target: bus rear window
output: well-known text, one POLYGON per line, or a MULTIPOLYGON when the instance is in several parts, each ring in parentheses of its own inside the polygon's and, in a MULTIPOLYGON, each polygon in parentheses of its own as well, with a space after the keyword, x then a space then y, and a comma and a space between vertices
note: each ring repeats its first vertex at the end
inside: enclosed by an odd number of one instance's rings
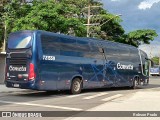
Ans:
POLYGON ((14 49, 27 48, 31 47, 32 33, 30 32, 22 32, 20 33, 14 33, 10 34, 8 41, 8 48, 10 49, 14 49))

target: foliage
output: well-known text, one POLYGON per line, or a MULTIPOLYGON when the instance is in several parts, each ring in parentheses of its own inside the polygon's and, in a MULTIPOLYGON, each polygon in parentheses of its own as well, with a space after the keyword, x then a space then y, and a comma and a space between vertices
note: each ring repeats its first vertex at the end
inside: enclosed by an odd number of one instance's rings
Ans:
POLYGON ((125 41, 126 43, 137 47, 141 44, 145 43, 146 44, 150 44, 150 41, 153 41, 155 36, 156 38, 158 36, 155 30, 145 29, 141 29, 143 30, 139 30, 133 31, 127 34, 127 37, 125 41))
POLYGON ((2 43, 4 39, 4 35, 3 37, 4 33, 4 21, 3 23, 4 20, 3 15, 4 11, 4 7, 7 3, 7 0, 2 0, 4 1, 0 1, 0 48, 2 45, 2 43))
POLYGON ((159 65, 159 60, 160 58, 158 57, 153 57, 151 60, 153 61, 155 65, 159 65))
POLYGON ((107 16, 106 14, 106 17, 109 17, 105 19, 108 20, 107 24, 104 24, 101 28, 101 37, 104 39, 110 40, 112 41, 119 42, 119 38, 123 35, 125 31, 124 30, 120 24, 121 20, 122 21, 119 17, 111 15, 107 16), (111 20, 112 19, 114 20, 111 20))
MULTIPOLYGON (((75 6, 71 6, 63 3, 63 2, 60 4, 58 4, 52 0, 50 0, 46 2, 40 1, 34 1, 32 4, 30 11, 27 15, 16 20, 16 21, 14 24, 14 26, 11 31, 25 30, 26 29, 32 30, 39 29, 48 31, 64 33, 64 34, 68 34, 68 31, 72 28, 75 32, 76 36, 83 36, 84 32, 85 34, 85 29, 83 26, 83 22, 81 19, 77 18, 70 14, 78 14, 78 12, 75 6)), ((24 9, 24 6, 21 8, 24 9)))
MULTIPOLYGON (((0 21, 2 26, 0 28, 2 32, 0 34, 1 34, 0 43, 1 43, 0 45, 2 45, 2 42, 5 36, 4 33, 5 35, 5 30, 4 28, 6 25, 7 29, 6 33, 8 33, 6 34, 10 33, 15 26, 15 24, 16 20, 20 18, 25 16, 28 13, 25 11, 29 11, 31 7, 30 5, 23 3, 25 4, 22 4, 22 2, 18 0, 4 0, 2 5, 1 8, 1 15, 0 13, 1 18, 0 21)), ((24 2, 24 0, 22 1, 24 2)))
MULTIPOLYGON (((0 46, 4 38, 4 23, 7 27, 7 35, 11 32, 22 30, 35 30, 37 29, 66 34, 83 37, 86 36, 86 32, 87 30, 85 25, 83 25, 87 23, 88 4, 88 0, 77 0, 79 1, 73 0, 34 0, 30 3, 27 2, 27 0, 3 0, 4 2, 0 9, 0 18, 1 16, 0 22, 1 26, 0 27, 0 46)), ((139 30, 133 31, 125 35, 125 31, 120 24, 121 18, 110 13, 102 8, 103 4, 99 1, 95 0, 90 0, 91 12, 92 17, 90 19, 91 24, 99 23, 99 25, 90 26, 90 37, 94 37, 102 39, 106 39, 112 41, 119 42, 132 45, 138 47, 141 43, 145 43, 149 44, 151 39, 152 41, 158 34, 153 30, 139 30), (92 7, 93 6, 100 6, 98 7, 92 7)))

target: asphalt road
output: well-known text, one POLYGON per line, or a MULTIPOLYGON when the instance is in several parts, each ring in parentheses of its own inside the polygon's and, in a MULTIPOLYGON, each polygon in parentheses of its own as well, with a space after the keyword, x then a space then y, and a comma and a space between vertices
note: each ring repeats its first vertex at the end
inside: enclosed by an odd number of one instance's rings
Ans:
MULTIPOLYGON (((6 93, 0 93, 0 111, 85 111, 110 101, 117 98, 124 96, 133 95, 135 92, 140 91, 146 91, 151 89, 160 90, 160 77, 152 77, 151 76, 149 85, 135 90, 127 88, 113 88, 103 89, 85 90, 81 92, 83 93, 76 95, 70 95, 67 91, 49 92, 51 93, 42 92, 27 90, 23 90, 6 93)), ((55 118, 58 119, 63 119, 66 117, 62 116, 61 118, 55 118)), ((52 118, 47 118, 50 119, 52 118)))

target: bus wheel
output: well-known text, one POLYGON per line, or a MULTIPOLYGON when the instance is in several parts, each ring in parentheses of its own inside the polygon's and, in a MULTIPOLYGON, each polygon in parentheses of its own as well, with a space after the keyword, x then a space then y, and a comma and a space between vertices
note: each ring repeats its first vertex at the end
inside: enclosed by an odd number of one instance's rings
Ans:
POLYGON ((74 94, 79 94, 81 92, 82 84, 81 80, 79 78, 75 78, 72 82, 71 89, 71 93, 74 94))
POLYGON ((135 89, 138 87, 139 81, 138 79, 134 79, 132 88, 135 89))
POLYGON ((149 79, 147 79, 147 84, 149 84, 149 79))

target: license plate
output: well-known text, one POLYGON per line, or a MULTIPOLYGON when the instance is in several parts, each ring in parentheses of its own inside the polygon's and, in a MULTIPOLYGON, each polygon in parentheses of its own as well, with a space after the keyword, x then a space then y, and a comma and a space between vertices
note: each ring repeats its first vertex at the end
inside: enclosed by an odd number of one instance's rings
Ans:
POLYGON ((19 84, 14 84, 13 87, 19 87, 19 84))

